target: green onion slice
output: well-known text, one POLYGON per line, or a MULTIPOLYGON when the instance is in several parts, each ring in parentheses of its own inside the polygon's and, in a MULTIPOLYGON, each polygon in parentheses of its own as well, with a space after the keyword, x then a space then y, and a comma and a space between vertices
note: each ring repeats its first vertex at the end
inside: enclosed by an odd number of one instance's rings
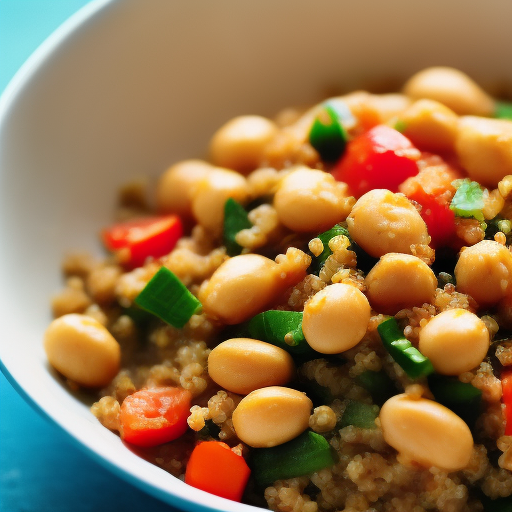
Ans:
POLYGON ((347 405, 345 410, 341 418, 339 426, 341 428, 351 425, 361 428, 368 429, 372 429, 376 428, 375 421, 379 413, 379 406, 368 404, 354 400, 350 400, 347 405))
POLYGON ((292 311, 270 310, 259 314, 254 317, 249 321, 247 326, 248 334, 251 338, 258 339, 277 346, 287 351, 293 355, 303 355, 316 354, 306 341, 302 329, 302 323, 303 313, 292 311))
POLYGON ((240 255, 242 248, 236 241, 236 234, 243 229, 248 229, 252 227, 252 224, 249 219, 247 213, 241 204, 229 197, 224 204, 224 215, 223 238, 224 243, 228 255, 233 256, 240 255))
POLYGON ((484 216, 482 211, 484 206, 484 194, 482 189, 478 183, 468 179, 456 180, 453 184, 457 189, 449 208, 459 217, 470 218, 474 218, 481 222, 484 222, 484 216))
POLYGON ((355 379, 356 383, 365 389, 371 396, 373 400, 377 405, 381 405, 391 397, 398 393, 396 386, 390 377, 382 370, 379 372, 368 370, 358 375, 355 379))
POLYGON ((322 252, 319 256, 313 256, 312 261, 312 269, 314 273, 318 274, 321 269, 324 265, 328 257, 332 255, 332 251, 329 247, 329 241, 334 237, 342 235, 347 237, 352 243, 352 240, 350 236, 347 228, 339 224, 337 224, 330 229, 316 236, 321 240, 324 248, 322 252))
POLYGON ((428 377, 428 382, 429 388, 437 402, 438 402, 451 410, 460 417, 472 428, 481 412, 482 391, 470 384, 459 381, 456 377, 451 377, 437 374, 433 374, 428 377))
POLYGON ((380 336, 386 349, 397 363, 399 364, 409 377, 415 379, 426 376, 434 372, 434 369, 430 360, 426 357, 405 338, 396 321, 394 318, 390 318, 380 324, 377 329, 380 336))
POLYGON ((507 102, 499 101, 501 102, 496 102, 495 118, 504 119, 512 120, 512 102, 507 102))
POLYGON ((318 152, 323 160, 331 162, 336 161, 344 152, 348 138, 346 131, 342 124, 337 111, 334 107, 325 103, 321 110, 314 120, 309 133, 309 142, 318 152))
POLYGON ((310 431, 306 431, 295 439, 281 445, 270 448, 257 448, 252 450, 249 463, 256 481, 260 485, 267 485, 278 480, 292 478, 310 474, 335 464, 336 460, 328 442, 323 436, 310 431))
POLYGON ((177 328, 182 328, 188 321, 201 307, 201 303, 186 287, 175 274, 165 267, 161 267, 137 297, 134 302, 140 307, 156 316, 171 325, 177 328))

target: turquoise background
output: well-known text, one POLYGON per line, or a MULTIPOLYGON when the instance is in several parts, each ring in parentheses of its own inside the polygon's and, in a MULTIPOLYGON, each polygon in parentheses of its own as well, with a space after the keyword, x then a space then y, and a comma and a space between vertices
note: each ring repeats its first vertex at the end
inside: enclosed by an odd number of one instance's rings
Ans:
MULTIPOLYGON (((99 465, 77 447, 70 437, 37 413, 16 393, 4 376, 0 372, 0 512, 116 512, 175 512, 175 508, 170 507, 129 485, 99 465)), ((71 15, 88 2, 84 0, 0 0, 0 92, 4 89, 17 70, 43 40, 71 15)), ((1 343, 10 343, 4 339, 1 343)))

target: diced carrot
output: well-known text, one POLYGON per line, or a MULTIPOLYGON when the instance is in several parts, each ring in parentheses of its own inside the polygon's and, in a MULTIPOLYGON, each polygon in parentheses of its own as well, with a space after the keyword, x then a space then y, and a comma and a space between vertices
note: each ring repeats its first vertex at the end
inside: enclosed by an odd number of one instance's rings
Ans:
POLYGON ((173 387, 163 387, 161 388, 144 389, 127 396, 121 406, 120 414, 121 430, 121 436, 124 441, 138 446, 149 447, 165 443, 176 439, 185 433, 187 426, 187 419, 190 413, 191 393, 185 389, 173 387))
POLYGON ((198 444, 194 449, 188 463, 185 476, 185 483, 215 495, 240 502, 250 475, 250 470, 243 457, 235 453, 224 443, 216 441, 206 441, 198 444))

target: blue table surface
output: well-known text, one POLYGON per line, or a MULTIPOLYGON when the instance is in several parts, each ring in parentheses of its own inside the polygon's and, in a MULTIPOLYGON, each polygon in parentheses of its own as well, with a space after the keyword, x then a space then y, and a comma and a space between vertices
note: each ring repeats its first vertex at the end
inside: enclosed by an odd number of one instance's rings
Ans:
MULTIPOLYGON (((177 512, 173 508, 138 490, 109 472, 82 452, 64 432, 34 411, 16 392, 0 372, 0 512, 103 512, 121 510, 125 512, 177 512)), ((88 2, 84 0, 0 0, 0 92, 4 89, 17 70, 42 41, 70 16, 88 2)))

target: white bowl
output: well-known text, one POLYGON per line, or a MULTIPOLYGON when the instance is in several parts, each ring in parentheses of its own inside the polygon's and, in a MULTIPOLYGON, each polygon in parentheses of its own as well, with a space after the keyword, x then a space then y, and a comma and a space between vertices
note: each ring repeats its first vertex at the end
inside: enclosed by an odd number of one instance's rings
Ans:
POLYGON ((451 65, 464 70, 485 86, 499 87, 512 84, 510 21, 512 17, 512 2, 407 1, 359 2, 289 0, 254 2, 231 0, 174 2, 169 0, 97 0, 86 6, 51 37, 19 71, 0 101, 0 310, 2 328, 0 355, 4 370, 20 391, 105 465, 143 489, 169 503, 190 510, 250 511, 250 507, 219 498, 192 488, 133 454, 92 416, 86 404, 73 397, 49 371, 40 340, 50 319, 48 297, 61 286, 60 261, 66 250, 80 248, 100 253, 96 235, 100 227, 110 220, 118 186, 129 179, 140 175, 156 176, 175 160, 202 155, 212 131, 232 116, 247 113, 273 115, 280 107, 317 101, 330 86, 349 88, 354 85, 386 79, 401 81, 426 65, 451 65))

